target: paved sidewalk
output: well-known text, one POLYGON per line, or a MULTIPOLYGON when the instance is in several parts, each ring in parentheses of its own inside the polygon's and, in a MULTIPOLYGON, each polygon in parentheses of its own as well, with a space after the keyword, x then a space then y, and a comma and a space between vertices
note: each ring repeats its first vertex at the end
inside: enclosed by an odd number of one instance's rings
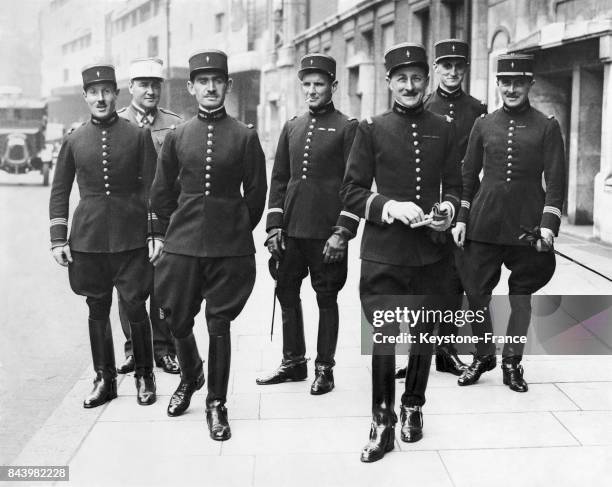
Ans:
MULTIPOLYGON (((341 328, 335 373, 337 387, 331 394, 317 397, 308 394, 314 361, 309 362, 309 381, 271 386, 256 386, 255 379, 259 373, 276 367, 281 357, 280 314, 277 319, 274 341, 270 342, 269 330, 273 287, 267 272, 265 249, 258 247, 258 280, 245 310, 232 327, 233 353, 228 406, 233 438, 223 444, 209 439, 204 417, 204 391, 197 392, 186 415, 170 419, 164 411, 179 378, 157 371, 158 402, 147 408, 136 405, 133 377, 121 378, 117 400, 94 410, 82 409, 82 399, 91 386, 92 372, 88 367, 59 407, 13 463, 17 465, 70 465, 70 482, 57 482, 57 486, 174 486, 249 487, 354 486, 539 487, 608 486, 612 480, 612 356, 528 356, 524 362, 530 392, 518 395, 502 385, 500 368, 483 376, 477 386, 457 388, 456 377, 431 371, 424 417, 424 440, 414 444, 402 443, 397 435, 395 450, 375 464, 361 464, 358 454, 368 438, 370 415, 370 357, 360 355, 360 310, 357 289, 359 273, 358 247, 352 244, 348 282, 340 298, 341 328)), ((612 285, 560 259, 554 280, 542 291, 548 294, 612 294, 612 285)), ((589 262, 603 272, 612 273, 612 248, 562 235, 557 248, 589 262)), ((314 359, 316 351, 316 299, 307 285, 303 294, 308 354, 314 359)), ((203 316, 198 318, 195 332, 204 359, 208 350, 203 316)), ((119 327, 115 326, 116 347, 122 343, 119 327)), ((397 405, 404 385, 398 382, 397 405)))

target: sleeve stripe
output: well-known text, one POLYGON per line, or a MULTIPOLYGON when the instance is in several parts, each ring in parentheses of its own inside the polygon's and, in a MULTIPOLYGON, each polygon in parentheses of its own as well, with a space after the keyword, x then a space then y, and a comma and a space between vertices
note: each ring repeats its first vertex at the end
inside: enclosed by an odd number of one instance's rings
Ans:
POLYGON ((68 224, 68 222, 66 218, 55 218, 50 220, 50 226, 61 225, 67 226, 68 224))
POLYGON ((469 210, 471 206, 471 203, 465 200, 461 200, 461 206, 469 210))
POLYGON ((282 208, 269 208, 268 211, 269 215, 271 213, 279 213, 283 214, 284 212, 282 208))
POLYGON ((543 210, 543 213, 550 213, 556 216, 560 219, 561 219, 561 211, 557 208, 553 206, 545 206, 543 210))
POLYGON ((352 219, 358 222, 359 224, 360 218, 356 215, 354 214, 344 210, 343 209, 340 213, 340 216, 344 216, 352 219))
POLYGON ((365 213, 365 219, 367 220, 369 219, 369 215, 371 204, 373 200, 377 195, 378 197, 378 193, 372 193, 369 197, 366 202, 365 213))

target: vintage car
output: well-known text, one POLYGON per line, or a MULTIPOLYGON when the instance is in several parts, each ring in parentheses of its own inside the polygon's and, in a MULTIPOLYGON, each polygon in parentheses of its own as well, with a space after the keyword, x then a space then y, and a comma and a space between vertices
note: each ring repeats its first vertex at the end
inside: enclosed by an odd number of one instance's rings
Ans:
POLYGON ((45 132, 47 120, 47 104, 43 101, 24 98, 17 94, 7 95, 0 93, 0 169, 12 174, 22 174, 31 171, 41 171, 44 186, 49 185, 49 173, 53 163, 53 152, 45 143, 45 132))

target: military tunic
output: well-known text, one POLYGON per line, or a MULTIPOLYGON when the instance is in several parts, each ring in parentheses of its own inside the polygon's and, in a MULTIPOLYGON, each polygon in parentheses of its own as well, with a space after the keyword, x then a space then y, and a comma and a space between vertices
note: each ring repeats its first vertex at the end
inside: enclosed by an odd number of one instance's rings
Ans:
POLYGON ((229 323, 239 314, 250 294, 255 280, 254 246, 252 232, 260 220, 264 209, 267 187, 264 155, 256 131, 227 115, 223 107, 213 112, 200 111, 197 116, 178 127, 167 135, 159 159, 151 196, 151 207, 153 214, 153 233, 165 238, 164 256, 156 267, 155 292, 160 305, 160 318, 165 319, 175 337, 182 338, 190 335, 202 298, 206 298, 206 313, 209 332, 216 335, 229 334, 229 323), (174 190, 177 177, 181 188, 177 203, 174 190))
POLYGON ((70 282, 74 292, 88 297, 88 304, 102 320, 108 317, 114 284, 128 303, 130 320, 137 321, 142 320, 151 274, 146 248, 147 228, 147 204, 149 191, 155 168, 155 152, 149 131, 141 129, 114 114, 109 120, 101 121, 94 118, 65 137, 58 158, 50 198, 50 230, 52 247, 70 244, 74 262, 68 266, 70 282), (74 212, 68 240, 69 199, 75 177, 79 188, 80 200, 74 212))
POLYGON ((140 127, 146 127, 150 129, 152 137, 157 153, 160 152, 165 138, 169 131, 174 130, 176 126, 182 123, 183 119, 178 115, 169 110, 162 108, 158 108, 153 114, 148 114, 133 104, 118 110, 118 115, 132 122, 140 127))

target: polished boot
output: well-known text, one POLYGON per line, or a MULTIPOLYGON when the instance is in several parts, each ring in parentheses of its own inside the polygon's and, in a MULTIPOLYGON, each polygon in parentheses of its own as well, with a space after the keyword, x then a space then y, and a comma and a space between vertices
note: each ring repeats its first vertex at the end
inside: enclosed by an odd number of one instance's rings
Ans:
POLYGON ((304 327, 301 303, 294 307, 282 307, 283 337, 283 359, 280 366, 273 372, 265 376, 256 379, 257 385, 265 385, 276 384, 288 381, 301 381, 307 379, 307 362, 305 358, 305 348, 304 327))
POLYGON ((465 386, 476 383, 484 372, 492 370, 496 367, 497 362, 496 355, 476 355, 473 362, 466 368, 458 380, 458 385, 465 386))
POLYGON ((165 354, 155 359, 156 366, 161 368, 165 372, 171 374, 180 374, 180 368, 176 356, 169 354, 165 354))
POLYGON ((134 372, 135 368, 135 363, 134 356, 132 355, 127 355, 124 362, 120 367, 117 368, 117 372, 120 374, 128 374, 126 373, 134 372))
POLYGON ((510 362, 503 362, 502 365, 503 381, 504 385, 508 385, 511 390, 518 392, 528 392, 528 385, 523 376, 524 371, 522 366, 520 363, 510 362))
POLYGON ((202 361, 199 355, 194 335, 192 333, 184 338, 174 338, 177 355, 181 370, 181 380, 177 388, 171 398, 167 410, 168 416, 178 416, 183 414, 189 407, 192 395, 198 390, 202 388, 205 382, 202 361))
POLYGON ((156 402, 156 388, 155 377, 153 371, 153 347, 151 325, 148 316, 145 320, 138 322, 130 322, 130 329, 135 365, 135 382, 137 393, 137 402, 141 405, 150 405, 156 402))
POLYGON ((218 441, 224 441, 231 438, 231 430, 228 421, 227 409, 225 405, 227 398, 227 392, 229 379, 231 358, 231 336, 228 334, 224 335, 210 336, 208 372, 208 393, 206 401, 206 417, 211 439, 218 441))
POLYGON ((314 395, 321 395, 330 392, 335 387, 333 372, 333 367, 335 364, 335 355, 338 337, 339 317, 337 303, 335 306, 327 308, 320 308, 319 313, 319 322, 317 344, 317 357, 315 363, 315 378, 311 386, 310 393, 314 395))
POLYGON ((95 320, 89 319, 89 332, 92 357, 96 377, 93 382, 94 386, 92 390, 84 400, 83 405, 84 408, 93 408, 101 405, 117 397, 116 369, 111 329, 109 320, 95 320))
POLYGON ((461 361, 455 349, 453 348, 449 349, 439 348, 436 351, 436 356, 435 360, 436 370, 440 372, 447 372, 457 376, 461 376, 463 372, 467 367, 467 365, 461 361))
POLYGON ((395 365, 395 355, 372 355, 372 411, 373 415, 369 438, 368 442, 361 452, 361 461, 368 463, 377 461, 383 458, 385 454, 394 449, 395 434, 394 429, 397 418, 394 411, 395 389, 394 377, 395 365))
POLYGON ((400 410, 401 432, 401 440, 405 442, 416 442, 423 438, 423 418, 421 406, 408 406, 402 405, 400 410))

